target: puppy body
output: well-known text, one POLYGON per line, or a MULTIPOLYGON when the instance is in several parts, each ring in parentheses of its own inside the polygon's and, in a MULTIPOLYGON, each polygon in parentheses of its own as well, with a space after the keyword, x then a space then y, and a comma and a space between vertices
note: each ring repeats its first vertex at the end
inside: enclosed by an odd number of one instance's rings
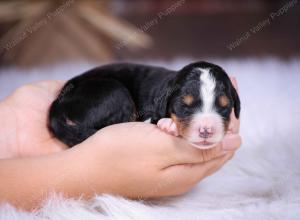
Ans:
POLYGON ((175 71, 168 70, 163 68, 141 65, 122 63, 124 64, 116 64, 108 65, 93 69, 67 82, 61 91, 59 96, 53 103, 50 109, 49 116, 49 128, 57 138, 70 146, 76 145, 84 140, 100 129, 106 126, 118 123, 133 121, 144 121, 151 118, 151 123, 155 123, 161 118, 167 116, 166 109, 162 108, 168 92, 171 87, 170 83, 176 75, 175 71))
MULTIPOLYGON (((218 138, 213 141, 221 139, 225 131, 231 109, 235 106, 236 115, 239 116, 239 99, 226 73, 219 66, 204 62, 198 62, 189 65, 178 71, 174 71, 158 67, 125 63, 108 65, 96 68, 72 79, 65 84, 58 97, 50 107, 49 116, 49 128, 55 136, 69 146, 75 145, 83 141, 100 129, 106 126, 118 123, 134 121, 144 121, 150 118, 152 123, 156 123, 162 118, 172 118, 177 125, 180 135, 194 143, 207 143, 201 139, 207 140, 213 131, 206 129, 214 116, 215 120, 211 123, 219 123, 218 138), (220 94, 224 96, 222 104, 227 104, 222 108, 223 113, 217 109, 220 94), (202 138, 195 137, 200 131, 202 138), (206 118, 207 114, 213 116, 206 118), (204 124, 205 120, 210 122, 204 124)), ((216 130, 217 126, 210 126, 216 130)))

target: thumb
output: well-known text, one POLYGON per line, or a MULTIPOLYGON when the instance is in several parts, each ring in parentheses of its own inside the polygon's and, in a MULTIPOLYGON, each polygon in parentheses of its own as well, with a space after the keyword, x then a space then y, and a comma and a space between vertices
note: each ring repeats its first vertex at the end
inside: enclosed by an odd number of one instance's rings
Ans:
POLYGON ((227 152, 225 155, 211 160, 204 163, 195 164, 191 165, 190 170, 190 172, 188 172, 190 180, 192 184, 195 184, 204 178, 212 174, 217 171, 229 160, 234 156, 234 152, 227 152))

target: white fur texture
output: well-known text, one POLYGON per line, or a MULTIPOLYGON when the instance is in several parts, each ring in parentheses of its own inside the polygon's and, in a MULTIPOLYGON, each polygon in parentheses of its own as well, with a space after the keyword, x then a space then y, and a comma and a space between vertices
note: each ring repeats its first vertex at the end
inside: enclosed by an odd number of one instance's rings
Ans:
POLYGON ((201 149, 207 149, 211 148, 214 144, 222 140, 222 139, 224 135, 224 126, 223 121, 221 116, 215 112, 208 113, 197 112, 193 117, 186 136, 184 137, 190 142, 196 144, 197 147, 201 149), (213 132, 214 133, 211 137, 207 138, 201 138, 199 135, 199 130, 204 127, 210 128, 213 132), (204 141, 205 141, 211 144, 200 145, 198 144, 204 141))
POLYGON ((203 113, 210 113, 214 111, 214 109, 215 91, 216 83, 209 71, 211 70, 207 69, 201 69, 199 70, 203 73, 200 74, 200 82, 201 84, 200 89, 200 93, 203 103, 202 109, 201 109, 203 113))
MULTIPOLYGON (((300 59, 285 61, 274 59, 250 59, 248 60, 208 60, 220 65, 229 73, 236 76, 238 80, 242 107, 242 115, 241 133, 243 140, 243 145, 232 160, 214 175, 204 180, 186 195, 154 202, 147 202, 132 201, 107 195, 97 196, 91 202, 53 197, 46 201, 42 209, 33 213, 19 211, 8 205, 0 205, 0 220, 64 220, 68 219, 73 220, 172 220, 176 219, 203 220, 251 220, 255 219, 296 220, 300 220, 300 100, 299 96, 300 82, 300 59)), ((0 98, 6 96, 15 88, 30 81, 44 79, 66 79, 85 70, 91 66, 87 64, 73 64, 30 70, 2 69, 0 76, 0 98)), ((151 64, 158 64, 178 69, 192 60, 190 59, 181 59, 171 63, 153 62, 151 64)))

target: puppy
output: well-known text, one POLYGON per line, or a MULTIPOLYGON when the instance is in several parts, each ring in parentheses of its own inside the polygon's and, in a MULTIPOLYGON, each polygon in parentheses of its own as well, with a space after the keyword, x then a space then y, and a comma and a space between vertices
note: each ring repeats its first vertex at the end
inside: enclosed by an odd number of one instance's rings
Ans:
POLYGON ((219 66, 205 62, 198 62, 187 65, 178 71, 169 70, 165 68, 127 63, 106 65, 91 70, 68 81, 62 89, 56 100, 51 105, 49 113, 49 130, 61 141, 71 147, 83 141, 103 127, 119 123, 135 121, 149 121, 169 133, 184 138, 196 147, 204 149, 209 148, 215 143, 221 141, 227 131, 232 109, 234 109, 235 116, 239 119, 240 109, 240 101, 237 93, 225 71, 219 66))

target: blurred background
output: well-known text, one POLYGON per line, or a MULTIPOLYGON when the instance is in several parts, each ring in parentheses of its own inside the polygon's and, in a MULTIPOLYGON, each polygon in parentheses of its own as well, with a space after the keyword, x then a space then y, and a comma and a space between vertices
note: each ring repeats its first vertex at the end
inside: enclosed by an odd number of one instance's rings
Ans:
POLYGON ((254 0, 250 1, 238 0, 121 0, 66 0, 62 1, 54 0, 1 0, 0 5, 0 63, 1 67, 9 66, 30 67, 60 63, 84 61, 100 63, 113 61, 144 60, 161 60, 166 61, 181 57, 186 57, 201 60, 212 58, 224 59, 228 58, 267 57, 277 57, 281 59, 289 59, 300 56, 300 8, 297 0, 254 0))

